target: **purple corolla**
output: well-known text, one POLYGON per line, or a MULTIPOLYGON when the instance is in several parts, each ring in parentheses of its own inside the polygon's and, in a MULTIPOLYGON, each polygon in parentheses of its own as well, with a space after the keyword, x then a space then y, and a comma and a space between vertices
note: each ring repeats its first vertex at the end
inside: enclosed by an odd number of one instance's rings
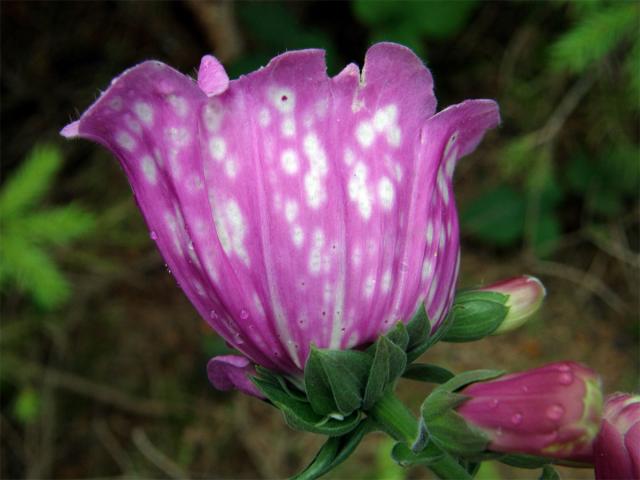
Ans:
POLYGON ((152 235, 173 275, 203 318, 232 346, 248 358, 226 356, 209 362, 210 379, 220 388, 235 386, 252 391, 244 376, 256 364, 287 374, 300 376, 312 344, 320 348, 346 349, 370 343, 400 320, 406 322, 424 301, 434 329, 441 323, 452 302, 459 263, 459 231, 451 181, 456 161, 476 147, 486 130, 499 124, 498 106, 491 100, 468 100, 437 113, 431 73, 407 47, 384 42, 369 48, 362 71, 353 63, 332 78, 327 77, 323 50, 292 51, 272 59, 267 66, 230 82, 222 66, 212 56, 203 57, 197 82, 158 61, 146 61, 124 72, 79 119, 61 130, 64 136, 92 139, 111 150, 122 164, 152 235))
POLYGON ((605 403, 601 427, 594 444, 595 477, 599 480, 640 479, 640 395, 634 394, 617 393, 608 397, 605 403))

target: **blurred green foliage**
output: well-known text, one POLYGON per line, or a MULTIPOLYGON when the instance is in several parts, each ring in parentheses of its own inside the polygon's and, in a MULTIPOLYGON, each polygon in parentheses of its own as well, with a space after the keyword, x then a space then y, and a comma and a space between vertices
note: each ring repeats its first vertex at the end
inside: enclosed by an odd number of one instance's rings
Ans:
POLYGON ((499 185, 490 187, 466 206, 461 213, 462 230, 487 244, 502 247, 514 246, 523 241, 530 252, 539 257, 550 256, 562 235, 568 230, 596 225, 624 212, 625 205, 634 200, 640 190, 640 154, 634 120, 640 110, 640 36, 636 33, 640 20, 640 3, 593 1, 589 2, 559 2, 555 8, 564 8, 573 18, 573 25, 551 42, 540 62, 538 78, 514 78, 508 96, 519 99, 524 105, 535 105, 529 115, 517 118, 523 133, 512 138, 502 149, 498 175, 499 185), (565 122, 582 116, 596 121, 583 121, 576 130, 580 136, 567 141, 562 135, 565 122), (564 214, 563 209, 569 198, 577 198, 581 205, 581 225, 575 226, 575 217, 564 214), (559 97, 543 86, 573 82, 559 97), (506 187, 504 181, 509 182, 517 188, 506 187), (618 123, 620 118, 626 118, 628 123, 618 123), (568 149, 563 142, 571 143, 568 149))
POLYGON ((321 48, 327 51, 327 64, 330 72, 336 72, 342 62, 338 57, 336 46, 331 36, 326 31, 302 24, 292 8, 291 4, 287 5, 280 2, 266 1, 264 2, 237 2, 236 9, 239 23, 247 33, 247 41, 252 44, 251 53, 245 54, 230 65, 227 69, 230 76, 235 77, 255 70, 267 64, 272 57, 288 50, 311 48, 321 48))
POLYGON ((38 205, 55 185, 56 176, 62 165, 60 150, 52 146, 38 146, 32 151, 11 178, 7 180, 0 194, 0 224, 2 228, 2 241, 0 245, 0 285, 3 291, 17 288, 25 293, 42 309, 49 310, 58 307, 68 299, 70 294, 70 287, 51 255, 52 248, 67 246, 75 240, 90 232, 94 224, 94 216, 74 204, 59 207, 44 209, 38 205))
POLYGON ((454 1, 442 0, 420 1, 400 1, 382 0, 378 1, 362 0, 354 0, 352 4, 354 14, 359 21, 370 28, 370 42, 387 41, 394 41, 409 47, 420 56, 424 56, 426 52, 424 39, 431 38, 441 40, 451 38, 468 25, 469 18, 478 5, 477 0, 460 0, 454 1))

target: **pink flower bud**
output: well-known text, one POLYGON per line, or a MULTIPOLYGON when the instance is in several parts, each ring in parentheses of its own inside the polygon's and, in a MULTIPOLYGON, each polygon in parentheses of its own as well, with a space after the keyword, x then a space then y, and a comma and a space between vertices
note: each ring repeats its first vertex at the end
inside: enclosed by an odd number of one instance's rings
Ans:
POLYGON ((471 398, 456 409, 467 422, 483 431, 490 440, 489 449, 497 452, 522 453, 573 461, 590 462, 592 458, 592 443, 598 430, 602 405, 602 397, 599 377, 594 371, 578 363, 572 362, 554 363, 528 371, 503 376, 494 380, 472 384, 459 392, 471 398))
POLYGON ((594 444, 594 459, 596 480, 640 479, 640 395, 634 395, 623 393, 617 393, 608 397, 604 407, 603 418, 600 430, 594 444))
POLYGON ((502 323, 494 333, 499 334, 518 328, 523 324, 534 314, 538 311, 546 295, 546 290, 541 281, 534 277, 526 275, 501 281, 478 290, 483 291, 491 291, 501 293, 508 296, 506 305, 509 309, 506 317, 502 323))
POLYGON ((458 159, 474 150, 486 131, 499 123, 498 107, 493 100, 468 100, 437 113, 431 73, 410 50, 397 44, 381 43, 368 49, 362 70, 352 63, 334 77, 327 77, 323 50, 290 51, 273 59, 264 68, 231 81, 218 61, 207 55, 202 61, 197 82, 158 61, 147 61, 124 72, 77 121, 62 129, 63 136, 91 139, 110 149, 122 164, 156 244, 175 278, 203 318, 232 346, 256 364, 283 373, 300 376, 312 343, 319 348, 347 349, 372 342, 400 320, 409 321, 419 305, 424 302, 433 326, 437 329, 452 304, 458 271, 459 231, 451 179, 458 159))

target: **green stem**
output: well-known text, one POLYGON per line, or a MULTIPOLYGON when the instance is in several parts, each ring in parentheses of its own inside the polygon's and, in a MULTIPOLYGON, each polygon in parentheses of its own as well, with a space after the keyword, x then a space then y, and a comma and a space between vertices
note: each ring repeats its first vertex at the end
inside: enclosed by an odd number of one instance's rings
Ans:
POLYGON ((404 443, 410 448, 414 444, 418 437, 419 430, 417 421, 414 415, 402 401, 396 397, 392 391, 389 391, 380 399, 368 413, 380 426, 383 430, 397 440, 404 443))
MULTIPOLYGON (((412 448, 418 438, 419 428, 417 419, 404 403, 395 396, 394 392, 390 391, 384 395, 368 413, 382 429, 396 440, 412 448)), ((465 480, 473 478, 451 455, 443 451, 441 458, 433 463, 429 463, 428 467, 442 480, 465 480)), ((432 442, 428 442, 428 449, 433 450, 441 450, 432 442)))

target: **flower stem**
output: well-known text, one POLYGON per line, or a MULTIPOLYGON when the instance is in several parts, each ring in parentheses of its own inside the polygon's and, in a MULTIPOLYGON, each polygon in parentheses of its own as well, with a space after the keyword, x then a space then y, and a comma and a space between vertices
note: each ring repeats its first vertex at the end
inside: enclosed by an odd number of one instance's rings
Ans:
MULTIPOLYGON (((402 401, 395 396, 394 392, 390 391, 384 395, 368 413, 382 429, 396 440, 403 443, 411 449, 418 438, 419 431, 418 422, 414 415, 402 401)), ((438 460, 427 465, 441 480, 465 480, 473 478, 448 452, 441 452, 442 456, 438 460)), ((441 450, 432 442, 428 442, 428 448, 432 450, 441 450)))

